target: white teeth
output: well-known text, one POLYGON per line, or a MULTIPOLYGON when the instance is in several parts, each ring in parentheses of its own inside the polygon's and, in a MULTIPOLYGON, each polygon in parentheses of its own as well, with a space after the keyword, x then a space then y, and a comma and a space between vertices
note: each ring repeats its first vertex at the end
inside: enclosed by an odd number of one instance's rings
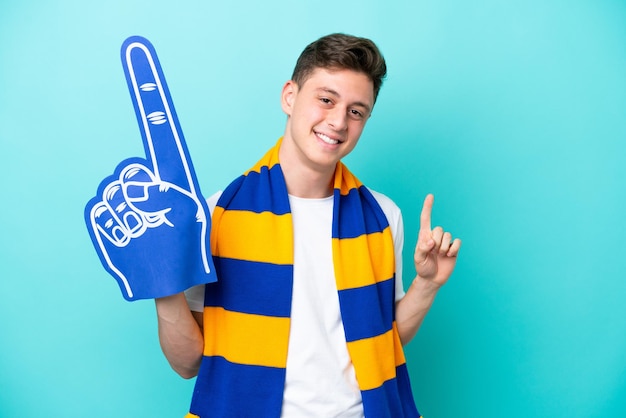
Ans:
POLYGON ((333 145, 338 144, 339 142, 338 140, 334 140, 327 136, 321 133, 317 133, 317 136, 323 141, 328 144, 333 145))

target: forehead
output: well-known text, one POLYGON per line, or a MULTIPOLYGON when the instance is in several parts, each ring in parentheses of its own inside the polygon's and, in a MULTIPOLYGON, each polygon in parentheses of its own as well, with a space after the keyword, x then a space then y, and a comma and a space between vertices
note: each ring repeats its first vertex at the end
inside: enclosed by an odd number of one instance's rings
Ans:
POLYGON ((366 103, 372 106, 374 102, 374 87, 373 83, 365 73, 347 69, 339 69, 315 68, 299 88, 303 90, 322 91, 333 93, 347 100, 366 103))

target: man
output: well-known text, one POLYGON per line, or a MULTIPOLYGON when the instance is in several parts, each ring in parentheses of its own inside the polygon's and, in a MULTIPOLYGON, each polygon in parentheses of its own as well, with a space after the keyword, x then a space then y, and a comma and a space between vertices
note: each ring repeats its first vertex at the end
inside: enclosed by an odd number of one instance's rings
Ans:
POLYGON ((405 295, 401 278, 402 221, 399 209, 390 199, 364 187, 340 161, 354 149, 373 109, 387 66, 376 45, 367 39, 340 34, 323 37, 306 47, 298 60, 292 78, 283 86, 281 105, 288 118, 282 139, 252 168, 222 192, 209 200, 213 209, 212 250, 219 281, 181 294, 156 300, 161 347, 174 370, 187 379, 198 375, 189 417, 419 417, 411 392, 402 346, 413 338, 439 290, 453 272, 461 242, 439 227, 430 229, 433 195, 426 196, 414 258, 417 275, 405 295))

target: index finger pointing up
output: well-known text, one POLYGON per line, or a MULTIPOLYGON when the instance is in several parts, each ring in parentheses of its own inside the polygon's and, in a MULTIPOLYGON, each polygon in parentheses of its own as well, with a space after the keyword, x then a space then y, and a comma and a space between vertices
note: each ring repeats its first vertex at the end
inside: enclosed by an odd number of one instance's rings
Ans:
POLYGON ((191 162, 164 76, 153 46, 144 38, 136 36, 127 39, 124 43, 121 50, 123 66, 136 113, 146 152, 147 159, 152 162, 152 168, 157 178, 177 185, 195 194, 195 190, 192 172, 191 162))
POLYGON ((431 217, 432 209, 434 201, 434 197, 432 194, 428 194, 425 199, 420 217, 420 230, 424 230, 431 231, 431 217))

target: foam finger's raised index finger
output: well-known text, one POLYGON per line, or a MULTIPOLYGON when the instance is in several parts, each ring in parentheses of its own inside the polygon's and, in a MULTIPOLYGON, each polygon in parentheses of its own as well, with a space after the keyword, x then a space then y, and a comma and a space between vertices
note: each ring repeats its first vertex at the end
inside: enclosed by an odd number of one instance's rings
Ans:
POLYGON ((178 185, 195 194, 191 162, 164 76, 155 51, 150 42, 141 37, 130 37, 124 43, 121 51, 122 61, 132 100, 134 105, 148 160, 152 162, 152 168, 157 178, 178 185))

